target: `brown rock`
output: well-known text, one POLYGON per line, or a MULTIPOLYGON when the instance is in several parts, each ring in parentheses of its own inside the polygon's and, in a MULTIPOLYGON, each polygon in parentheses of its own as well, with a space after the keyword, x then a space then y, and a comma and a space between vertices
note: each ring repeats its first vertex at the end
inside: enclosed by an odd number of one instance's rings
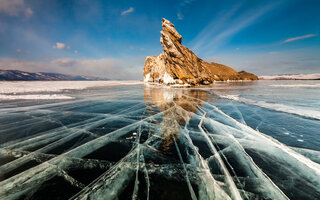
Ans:
POLYGON ((164 51, 158 56, 147 56, 144 67, 144 80, 147 82, 156 82, 168 84, 185 84, 196 85, 203 84, 207 85, 215 81, 238 80, 258 80, 258 77, 250 73, 243 71, 239 72, 239 73, 230 67, 221 64, 204 62, 203 60, 199 58, 190 50, 181 44, 182 37, 176 30, 171 22, 165 19, 162 19, 162 28, 160 41, 164 51))
POLYGON ((258 77, 255 75, 251 73, 249 73, 245 71, 240 71, 239 73, 241 81, 242 80, 258 80, 258 77))

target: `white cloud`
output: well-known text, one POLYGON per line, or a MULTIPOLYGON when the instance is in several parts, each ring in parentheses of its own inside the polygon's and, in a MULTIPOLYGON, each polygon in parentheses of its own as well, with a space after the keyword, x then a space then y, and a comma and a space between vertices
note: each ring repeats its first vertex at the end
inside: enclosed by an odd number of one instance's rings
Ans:
POLYGON ((78 50, 76 50, 75 49, 74 54, 78 54, 78 50))
POLYGON ((273 55, 280 54, 280 52, 274 51, 270 52, 268 52, 268 54, 273 55))
POLYGON ((16 49, 16 52, 20 54, 29 54, 29 51, 28 50, 16 49))
POLYGON ((68 58, 63 58, 59 59, 56 59, 51 61, 51 63, 53 63, 55 65, 62 67, 70 67, 74 65, 74 63, 75 65, 77 61, 76 59, 68 58))
POLYGON ((30 18, 33 14, 34 13, 32 9, 31 8, 27 8, 24 12, 24 14, 26 18, 30 18))
POLYGON ((29 7, 26 6, 24 0, 1 0, 0 5, 0 13, 4 13, 10 16, 18 17, 19 16, 23 16, 27 19, 31 17, 33 14, 33 10, 29 7))
POLYGON ((130 7, 130 8, 121 12, 121 16, 123 16, 130 13, 134 12, 136 10, 132 7, 130 7))
POLYGON ((53 46, 53 48, 61 50, 69 49, 71 47, 69 46, 68 46, 64 43, 57 42, 56 45, 53 46))
POLYGON ((216 57, 210 57, 204 58, 205 61, 221 63, 231 67, 238 71, 244 70, 253 73, 257 75, 272 75, 281 74, 314 73, 320 73, 320 59, 317 53, 313 51, 306 49, 299 49, 295 50, 291 50, 278 52, 250 53, 252 54, 219 54, 220 60, 216 57))
POLYGON ((100 77, 113 79, 132 80, 137 80, 142 79, 143 67, 144 58, 138 58, 118 59, 112 58, 90 59, 76 59, 70 58, 48 59, 44 62, 36 61, 27 61, 22 59, 6 58, 0 58, 0 69, 17 70, 27 71, 32 72, 47 72, 60 73, 74 75, 83 75, 100 77))
POLYGON ((316 34, 306 34, 308 35, 301 36, 290 38, 282 42, 285 43, 292 42, 298 40, 304 39, 317 36, 316 34))
POLYGON ((122 59, 109 58, 93 59, 82 59, 64 58, 56 59, 51 61, 55 68, 60 68, 61 71, 65 71, 67 73, 74 74, 72 73, 101 77, 105 77, 113 79, 141 79, 142 77, 143 65, 138 65, 136 66, 132 63, 136 62, 129 59, 122 60, 122 59))
POLYGON ((24 61, 24 60, 12 58, 0 58, 0 69, 15 70, 19 70, 33 72, 53 72, 52 69, 50 71, 50 66, 41 62, 24 61))

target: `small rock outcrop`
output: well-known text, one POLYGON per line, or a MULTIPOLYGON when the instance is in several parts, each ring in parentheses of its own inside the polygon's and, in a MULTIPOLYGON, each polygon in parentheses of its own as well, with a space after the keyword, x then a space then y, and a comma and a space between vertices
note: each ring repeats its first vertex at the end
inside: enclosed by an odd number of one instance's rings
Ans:
POLYGON ((169 21, 165 19, 162 19, 162 28, 160 41, 164 52, 157 56, 147 56, 144 67, 144 82, 152 82, 163 83, 168 85, 177 84, 200 85, 207 85, 212 83, 215 81, 240 80, 258 80, 258 77, 250 73, 244 71, 238 72, 230 67, 216 63, 208 63, 199 58, 189 49, 181 44, 182 37, 176 30, 173 24, 169 21))

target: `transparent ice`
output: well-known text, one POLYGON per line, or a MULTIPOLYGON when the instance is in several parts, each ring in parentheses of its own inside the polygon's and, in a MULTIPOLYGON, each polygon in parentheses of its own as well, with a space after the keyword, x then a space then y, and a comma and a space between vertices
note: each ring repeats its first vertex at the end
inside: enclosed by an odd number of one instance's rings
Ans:
POLYGON ((113 85, 103 87, 61 92, 73 98, 63 100, 59 99, 2 101, 0 105, 0 199, 193 199, 320 199, 320 159, 319 139, 307 133, 317 134, 320 126, 319 120, 266 109, 255 105, 249 105, 223 98, 215 91, 204 88, 166 88, 154 86, 133 85, 119 86, 113 85), (302 144, 291 141, 292 137, 296 138, 303 133, 306 141, 302 144), (306 133, 297 128, 300 123, 305 124, 306 133), (275 118, 283 124, 294 123, 291 125, 278 127, 275 118))

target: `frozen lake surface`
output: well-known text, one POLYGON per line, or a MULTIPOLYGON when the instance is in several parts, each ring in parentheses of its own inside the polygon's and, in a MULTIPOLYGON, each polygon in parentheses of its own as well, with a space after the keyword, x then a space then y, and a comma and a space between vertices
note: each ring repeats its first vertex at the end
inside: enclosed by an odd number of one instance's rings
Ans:
POLYGON ((139 82, 71 82, 0 82, 0 199, 184 199, 298 199, 320 199, 320 81, 272 81, 216 83, 214 87, 186 88, 168 88, 144 85, 139 82))

